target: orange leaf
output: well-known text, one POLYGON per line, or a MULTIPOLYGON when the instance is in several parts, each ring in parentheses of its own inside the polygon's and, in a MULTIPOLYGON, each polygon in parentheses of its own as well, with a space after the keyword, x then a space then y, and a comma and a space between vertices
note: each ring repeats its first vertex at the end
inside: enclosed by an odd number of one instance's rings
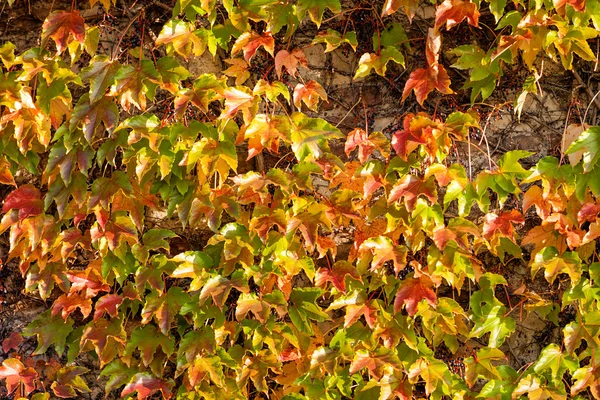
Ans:
POLYGON ((137 391, 138 395, 138 400, 142 400, 145 399, 155 392, 160 391, 165 399, 169 399, 171 396, 171 390, 174 384, 172 381, 166 381, 155 377, 149 373, 137 373, 125 387, 121 393, 121 397, 125 397, 127 395, 137 391))
POLYGON ((57 298, 53 304, 52 309, 52 316, 54 316, 60 312, 63 319, 66 323, 68 316, 75 311, 78 307, 85 319, 92 311, 92 304, 90 299, 86 299, 78 293, 76 294, 71 293, 69 294, 64 294, 57 298))
POLYGON ((113 317, 117 315, 117 310, 123 299, 120 295, 114 294, 107 294, 99 299, 95 305, 94 322, 98 319, 104 314, 106 313, 113 317))
POLYGON ((445 0, 442 4, 438 6, 436 11, 435 28, 438 29, 445 24, 447 30, 466 19, 470 25, 477 27, 480 14, 475 3, 470 1, 456 0, 445 0))
POLYGON ((248 63, 255 54, 259 47, 263 47, 273 57, 275 43, 274 39, 270 32, 265 32, 260 35, 257 32, 244 32, 236 41, 232 47, 231 54, 233 56, 243 50, 244 58, 248 63))
POLYGON ((308 108, 316 112, 319 98, 325 101, 329 101, 328 100, 327 94, 321 85, 315 81, 313 79, 305 84, 300 83, 294 88, 293 98, 294 104, 297 108, 301 109, 301 102, 304 102, 308 108))
POLYGON ((512 210, 507 212, 501 212, 499 216, 492 212, 485 215, 483 229, 483 236, 489 240, 498 232, 500 236, 508 237, 512 240, 514 233, 514 229, 513 224, 524 224, 525 220, 522 214, 516 210, 512 210))
POLYGON ((277 54, 275 58, 275 69, 277 74, 279 78, 281 78, 282 72, 282 67, 285 67, 288 73, 293 77, 295 77, 297 70, 298 64, 308 69, 308 63, 306 57, 304 53, 301 49, 297 48, 289 52, 286 50, 280 50, 277 54))
POLYGON ((331 282, 334 287, 340 291, 345 292, 346 290, 346 285, 345 280, 347 276, 349 276, 354 279, 362 282, 362 279, 356 268, 350 263, 343 261, 337 261, 331 269, 327 268, 320 268, 315 275, 315 285, 318 287, 324 287, 327 282, 331 282))
POLYGON ((53 38, 56 43, 58 54, 61 54, 71 41, 70 37, 83 44, 85 40, 85 22, 77 10, 71 12, 63 11, 55 11, 47 17, 43 25, 42 39, 45 40, 49 37, 53 38))
POLYGON ((409 211, 413 209, 418 196, 425 196, 431 203, 435 203, 437 200, 437 196, 435 182, 431 177, 425 181, 424 181, 417 177, 410 175, 406 175, 404 178, 397 182, 391 190, 388 199, 388 204, 395 202, 403 197, 409 211))
POLYGON ((403 305, 406 305, 407 313, 412 316, 416 313, 418 303, 424 299, 434 308, 436 307, 437 297, 435 293, 432 289, 432 283, 430 279, 422 275, 418 279, 414 278, 407 279, 401 283, 400 287, 396 295, 394 303, 394 312, 397 313, 401 310, 403 305))
POLYGON ((407 97, 413 89, 418 102, 421 106, 431 92, 435 89, 444 94, 452 94, 453 92, 450 88, 450 79, 444 67, 438 63, 434 65, 430 65, 427 69, 420 68, 412 72, 403 91, 402 100, 403 102, 407 97))
POLYGON ((408 17, 411 23, 414 16, 418 7, 419 1, 417 0, 386 0, 382 12, 382 16, 390 15, 395 12, 401 7, 403 7, 405 12, 408 17))
POLYGON ((355 323, 361 316, 364 316, 368 326, 372 329, 374 328, 376 320, 375 312, 376 310, 368 304, 351 304, 346 307, 346 313, 344 321, 344 328, 348 327, 355 323))
POLYGON ((15 349, 23 342, 23 338, 21 334, 15 331, 11 333, 9 337, 8 337, 2 341, 2 349, 4 353, 8 354, 9 351, 15 349))
POLYGON ((6 379, 6 386, 9 394, 16 390, 22 383, 26 394, 28 394, 35 389, 35 381, 38 375, 38 374, 32 367, 26 368, 18 359, 11 358, 4 360, 0 368, 0 380, 6 379))

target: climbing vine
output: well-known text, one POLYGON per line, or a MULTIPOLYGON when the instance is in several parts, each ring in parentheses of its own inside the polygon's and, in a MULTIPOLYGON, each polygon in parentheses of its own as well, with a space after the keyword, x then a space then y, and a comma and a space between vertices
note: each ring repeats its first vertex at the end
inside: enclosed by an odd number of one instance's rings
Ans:
POLYGON ((419 112, 398 115, 398 126, 390 132, 374 131, 367 112, 353 130, 343 131, 321 113, 330 99, 323 83, 311 78, 307 47, 356 55, 355 81, 380 76, 391 84, 403 83, 401 102, 431 102, 469 90, 471 104, 488 100, 510 65, 523 65, 529 73, 512 106, 519 116, 528 95, 537 93, 545 58, 557 61, 565 68, 598 58, 590 46, 600 29, 600 6, 597 0, 475 1, 447 0, 435 5, 435 17, 423 37, 408 36, 406 28, 426 5, 414 0, 375 2, 327 0, 177 0, 174 5, 147 0, 130 15, 125 31, 115 35, 111 47, 99 45, 107 33, 117 0, 92 0, 66 9, 53 9, 45 20, 38 48, 18 49, 9 41, 0 47, 0 183, 4 194, 0 229, 10 246, 3 268, 14 262, 25 281, 24 292, 39 297, 48 307, 23 330, 3 339, 0 372, 6 395, 35 399, 78 397, 91 391, 83 377, 91 372, 79 362, 84 353, 93 359, 107 395, 193 399, 292 399, 531 398, 600 397, 600 263, 597 240, 600 235, 600 126, 581 125, 561 157, 547 156, 528 169, 520 162, 534 153, 515 149, 494 161, 482 141, 472 139, 487 127, 475 108, 464 107, 447 114, 419 112), (536 313, 560 328, 560 338, 544 347, 537 359, 516 370, 509 365, 507 341, 523 314, 536 313), (461 24, 493 31, 496 39, 485 49, 475 42, 449 48, 443 43, 461 24), (552 291, 538 294, 526 284, 510 288, 502 271, 514 263, 523 263, 532 280, 545 280, 552 291), (190 74, 184 64, 206 54, 224 57, 226 66, 219 73, 190 74), (488 154, 489 170, 473 171, 467 157, 456 157, 458 145, 488 154), (173 15, 155 34, 145 12, 158 4, 173 15), (88 23, 80 12, 89 6, 101 10, 102 23, 88 23), (421 53, 421 64, 406 70, 408 54, 421 53), (194 232, 203 238, 194 247, 181 238, 194 232), (456 70, 467 77, 462 87, 450 80, 456 70), (482 13, 492 14, 493 26, 480 26, 482 13), (36 340, 36 347, 27 351, 23 340, 36 340), (567 307, 575 312, 564 321, 567 307))

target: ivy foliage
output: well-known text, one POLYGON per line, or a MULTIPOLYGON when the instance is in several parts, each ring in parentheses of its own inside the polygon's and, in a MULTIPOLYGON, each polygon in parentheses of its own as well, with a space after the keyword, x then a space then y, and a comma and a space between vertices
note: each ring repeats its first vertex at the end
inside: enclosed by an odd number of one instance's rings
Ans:
MULTIPOLYGON (((44 22, 40 45, 19 53, 11 42, 0 46, 0 184, 13 187, 3 200, 0 233, 9 232, 10 259, 15 259, 26 282, 25 290, 50 304, 48 310, 2 343, 7 357, 0 368, 8 392, 37 399, 78 397, 90 391, 79 356, 86 353, 95 359, 107 391, 144 399, 156 394, 183 399, 407 399, 414 398, 557 399, 589 395, 600 399, 600 308, 600 262, 596 251, 600 228, 600 127, 585 127, 567 151, 569 158, 545 157, 528 170, 520 162, 533 153, 513 150, 476 176, 449 156, 458 142, 470 142, 470 132, 481 130, 478 114, 466 109, 443 117, 421 113, 404 115, 398 130, 386 134, 359 127, 347 133, 320 116, 321 105, 330 100, 322 83, 302 77, 310 67, 304 49, 317 45, 327 51, 358 52, 354 80, 405 68, 407 52, 419 48, 409 39, 398 15, 410 22, 423 5, 413 0, 386 0, 383 5, 349 8, 338 0, 177 0, 171 18, 153 38, 143 25, 144 5, 126 29, 141 26, 142 42, 123 51, 122 34, 110 50, 99 48, 100 28, 87 22, 77 9, 54 10, 44 22), (575 318, 560 327, 560 337, 518 372, 510 366, 507 340, 515 331, 518 314, 534 312, 559 326, 559 310, 575 309, 575 318), (562 297, 556 299, 526 288, 509 288, 501 270, 516 260, 527 266, 532 278, 561 286, 562 297), (347 18, 359 8, 369 9, 378 25, 368 52, 360 53, 364 40, 347 22, 344 31, 329 28, 328 21, 347 18), (225 56, 227 67, 219 73, 191 74, 183 62, 206 54, 225 56), (181 250, 182 235, 194 231, 208 233, 198 248, 181 250), (295 34, 307 25, 318 29, 306 45, 295 40, 295 34), (36 338, 37 347, 29 353, 18 352, 23 336, 36 338), (28 183, 16 184, 25 172, 32 177, 28 183), (525 227, 525 213, 539 217, 525 227), (256 159, 257 169, 239 172, 256 159), (341 141, 344 154, 331 148, 341 141)), ((422 104, 436 92, 446 95, 470 88, 472 101, 489 98, 507 66, 522 59, 532 75, 522 94, 535 92, 540 59, 548 56, 570 69, 576 59, 595 60, 588 41, 598 36, 600 8, 596 0, 514 2, 446 0, 435 6, 435 20, 424 38, 424 64, 409 73, 401 99, 422 104), (462 24, 478 27, 482 9, 492 12, 498 40, 487 50, 470 43, 449 50, 457 59, 451 67, 440 57, 444 39, 462 24), (452 87, 448 67, 470 75, 464 88, 452 87)), ((114 7, 115 0, 90 0, 90 6, 114 7)))

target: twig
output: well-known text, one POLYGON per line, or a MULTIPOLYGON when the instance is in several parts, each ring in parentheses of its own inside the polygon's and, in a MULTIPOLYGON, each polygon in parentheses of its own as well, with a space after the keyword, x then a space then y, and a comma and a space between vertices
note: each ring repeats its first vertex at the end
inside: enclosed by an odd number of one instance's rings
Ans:
POLYGON ((597 98, 586 83, 584 82, 578 72, 574 69, 573 72, 574 75, 579 84, 584 88, 589 96, 597 107, 600 109, 600 99, 597 98))

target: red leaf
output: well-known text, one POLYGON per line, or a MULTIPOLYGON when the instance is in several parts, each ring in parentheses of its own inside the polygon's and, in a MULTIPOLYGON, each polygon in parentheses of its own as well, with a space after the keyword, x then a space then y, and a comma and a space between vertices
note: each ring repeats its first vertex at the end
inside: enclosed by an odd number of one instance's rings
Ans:
POLYGON ((592 222, 596 221, 597 216, 600 214, 600 204, 588 203, 582 205, 577 215, 577 217, 579 224, 583 223, 585 221, 592 222))
POLYGON ((442 129, 443 127, 440 123, 433 121, 423 114, 414 115, 409 113, 404 120, 404 130, 397 131, 393 134, 391 143, 398 156, 405 160, 407 159, 407 155, 416 149, 420 145, 425 145, 427 152, 431 157, 435 157, 437 149, 436 139, 433 131, 442 129))
POLYGON ((308 63, 306 57, 304 53, 301 49, 297 48, 289 52, 286 50, 280 50, 277 54, 275 58, 275 69, 277 74, 279 78, 281 78, 282 72, 282 67, 285 67, 287 71, 292 77, 296 76, 298 64, 308 69, 308 63))
POLYGON ((429 65, 428 69, 420 68, 412 72, 403 91, 402 102, 409 96, 413 89, 418 102, 421 106, 431 92, 435 89, 444 94, 451 94, 454 92, 450 88, 450 79, 444 67, 440 64, 429 65))
POLYGON ((35 389, 35 380, 39 374, 31 367, 27 368, 17 359, 10 358, 5 360, 0 367, 0 380, 6 379, 6 385, 9 394, 16 390, 22 383, 27 395, 35 389))
POLYGON ((107 294, 99 299, 95 305, 94 322, 103 315, 106 313, 113 317, 117 315, 117 310, 119 306, 123 301, 122 297, 116 294, 107 294))
POLYGON ((315 275, 315 285, 319 287, 324 287, 327 282, 331 282, 335 288, 345 293, 346 289, 345 278, 349 276, 356 280, 362 281, 360 275, 354 266, 348 262, 340 261, 335 263, 331 269, 327 268, 320 268, 315 275))
POLYGON ((52 309, 52 316, 54 316, 60 312, 63 319, 66 323, 68 316, 75 311, 78 307, 85 319, 92 311, 92 304, 90 299, 86 299, 78 293, 76 294, 70 293, 72 294, 64 294, 57 298, 53 304, 52 309))
POLYGON ((265 32, 260 35, 255 32, 245 32, 237 39, 232 48, 231 55, 233 56, 241 51, 243 51, 245 61, 249 63, 251 59, 255 54, 259 47, 263 47, 273 57, 275 43, 273 37, 270 32, 265 32))
POLYGON ((431 203, 435 203, 437 199, 435 180, 430 178, 424 181, 419 178, 412 175, 406 175, 404 178, 397 182, 391 190, 388 199, 388 205, 402 198, 403 197, 409 211, 413 209, 417 199, 417 197, 421 195, 426 197, 431 203))
POLYGON ((78 291, 85 290, 84 297, 89 299, 95 296, 100 292, 110 292, 110 286, 106 284, 102 276, 98 270, 92 267, 89 267, 82 271, 74 271, 67 274, 68 278, 72 284, 70 291, 72 293, 78 291))
POLYGON ((15 349, 23 342, 23 338, 21 334, 15 331, 11 333, 9 337, 3 340, 2 344, 2 348, 4 353, 7 354, 10 350, 15 349))
POLYGON ((19 219, 22 220, 28 217, 37 215, 43 212, 44 204, 41 198, 41 192, 31 184, 26 184, 15 190, 6 197, 2 210, 5 213, 12 209, 19 209, 19 219))
POLYGON ((480 13, 479 12, 476 4, 470 1, 454 0, 445 0, 442 4, 437 7, 435 23, 435 29, 438 29, 445 24, 447 30, 466 19, 470 25, 477 27, 480 13))
POLYGON ((435 89, 445 94, 452 94, 453 92, 450 88, 450 79, 443 65, 438 63, 439 54, 441 46, 441 37, 438 30, 430 28, 427 39, 426 50, 426 56, 428 64, 427 68, 420 68, 412 72, 403 90, 402 101, 406 99, 413 89, 418 102, 422 105, 429 93, 435 89))
POLYGON ((85 22, 77 10, 71 12, 63 11, 58 11, 54 12, 47 17, 43 25, 43 29, 42 36, 44 40, 49 37, 53 38, 55 41, 59 55, 67 47, 70 42, 69 37, 71 36, 80 43, 83 44, 85 40, 85 22))
POLYGON ((138 399, 145 399, 155 392, 158 391, 162 392, 163 396, 168 400, 171 396, 171 390, 174 384, 172 381, 166 381, 155 377, 149 373, 137 373, 125 387, 121 393, 121 397, 123 397, 137 391, 138 395, 138 399))
POLYGON ((401 283, 400 287, 396 295, 394 303, 394 312, 397 313, 401 310, 403 305, 406 305, 407 313, 412 316, 416 313, 418 303, 424 299, 434 308, 436 307, 437 297, 435 293, 432 289, 432 283, 430 279, 425 276, 422 276, 417 279, 413 278, 407 279, 401 283))
POLYGON ((492 238, 498 231, 501 236, 512 238, 514 233, 513 223, 524 224, 525 221, 523 216, 518 210, 512 210, 507 212, 501 212, 499 216, 491 212, 485 215, 483 229, 483 236, 488 240, 492 238))

